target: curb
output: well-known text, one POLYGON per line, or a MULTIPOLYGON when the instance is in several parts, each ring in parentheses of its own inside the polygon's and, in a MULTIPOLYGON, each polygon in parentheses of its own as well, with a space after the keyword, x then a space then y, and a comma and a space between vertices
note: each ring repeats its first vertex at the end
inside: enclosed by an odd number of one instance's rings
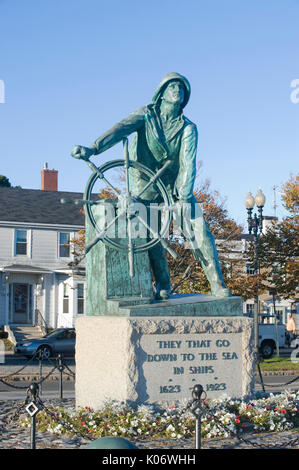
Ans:
MULTIPOLYGON (((284 371, 261 371, 262 376, 266 377, 269 376, 294 376, 298 375, 299 377, 299 370, 286 370, 284 371)), ((255 371, 254 376, 259 376, 259 373, 255 371)))
MULTIPOLYGON (((40 380, 40 376, 36 374, 19 374, 16 376, 2 379, 8 382, 39 382, 40 380)), ((50 381, 59 381, 60 379, 60 375, 54 374, 50 375, 45 382, 50 381)), ((75 381, 75 377, 74 377, 70 375, 64 375, 63 378, 63 382, 68 381, 75 381)), ((43 377, 47 375, 45 373, 43 377)), ((0 379, 2 378, 0 375, 0 379)))

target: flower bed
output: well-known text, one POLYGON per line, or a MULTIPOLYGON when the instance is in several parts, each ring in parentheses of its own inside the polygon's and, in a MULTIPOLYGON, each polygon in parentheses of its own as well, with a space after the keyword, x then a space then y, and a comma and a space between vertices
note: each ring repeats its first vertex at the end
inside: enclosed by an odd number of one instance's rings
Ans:
MULTIPOLYGON (((163 410, 144 405, 140 406, 135 410, 122 404, 112 402, 107 404, 100 411, 95 411, 88 407, 77 410, 70 408, 65 409, 59 408, 41 411, 37 415, 37 429, 57 434, 79 434, 95 438, 107 436, 130 437, 145 436, 175 438, 191 438, 194 434, 194 417, 188 408, 186 412, 186 403, 182 403, 163 410)), ((278 395, 269 394, 262 398, 256 398, 249 401, 240 400, 224 397, 220 399, 207 401, 203 404, 205 410, 201 419, 202 436, 207 438, 218 437, 228 437, 231 433, 236 434, 247 430, 248 428, 254 432, 281 431, 289 430, 299 426, 299 392, 290 394, 286 392, 278 395)), ((26 427, 30 425, 30 417, 21 420, 21 425, 26 427)))

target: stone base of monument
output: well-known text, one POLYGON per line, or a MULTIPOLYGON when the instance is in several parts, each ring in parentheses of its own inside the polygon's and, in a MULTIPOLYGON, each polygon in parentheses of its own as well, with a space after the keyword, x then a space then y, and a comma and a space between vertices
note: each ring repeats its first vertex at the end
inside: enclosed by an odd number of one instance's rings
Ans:
POLYGON ((221 299, 210 298, 219 315, 212 315, 211 305, 207 306, 207 296, 196 296, 198 301, 189 303, 189 307, 184 309, 186 315, 182 314, 182 305, 179 296, 177 305, 174 299, 156 307, 166 313, 149 316, 148 310, 155 307, 145 305, 138 307, 139 312, 136 316, 136 307, 126 308, 126 315, 119 316, 87 316, 79 318, 76 323, 76 407, 88 406, 97 410, 112 399, 132 405, 150 403, 173 402, 191 398, 194 385, 198 383, 203 386, 208 398, 216 398, 225 395, 236 398, 242 398, 252 394, 254 386, 253 336, 252 319, 242 316, 239 298, 221 299), (216 306, 218 301, 222 306, 220 316, 216 306), (224 313, 223 304, 226 305, 227 314, 224 313), (175 315, 177 310, 181 315, 175 315), (236 306, 239 302, 238 313, 236 306))

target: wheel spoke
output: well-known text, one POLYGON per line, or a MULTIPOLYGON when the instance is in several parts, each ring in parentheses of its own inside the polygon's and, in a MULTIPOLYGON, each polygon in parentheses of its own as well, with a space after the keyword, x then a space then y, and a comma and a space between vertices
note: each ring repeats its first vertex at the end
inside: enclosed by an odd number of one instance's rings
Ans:
POLYGON ((133 276, 134 278, 134 245, 131 239, 131 243, 129 240, 129 250, 128 254, 129 262, 129 270, 131 279, 133 276))
POLYGON ((108 181, 104 175, 92 162, 88 161, 88 165, 92 170, 92 171, 98 175, 98 177, 106 183, 117 197, 119 197, 119 191, 108 181))
MULTIPOLYGON (((126 216, 128 232, 128 250, 129 270, 131 279, 134 275, 134 244, 132 240, 131 219, 131 215, 127 206, 127 212, 126 216)), ((124 151, 124 167, 125 171, 126 191, 126 207, 130 198, 130 192, 129 171, 130 163, 129 159, 128 144, 128 139, 124 137, 123 141, 124 151)))
POLYGON ((82 205, 86 204, 91 205, 96 205, 105 204, 105 200, 104 199, 100 199, 95 201, 86 200, 82 199, 84 200, 75 200, 75 204, 78 205, 82 204, 82 205))
POLYGON ((178 258, 178 254, 169 246, 165 239, 164 239, 147 224, 140 215, 136 215, 137 218, 144 226, 146 228, 152 233, 153 237, 159 239, 162 245, 175 259, 178 258))
POLYGON ((169 162, 168 160, 159 171, 152 177, 151 177, 149 181, 146 185, 139 193, 136 197, 137 198, 141 197, 142 194, 153 184, 157 181, 157 180, 171 164, 170 160, 169 162))
POLYGON ((130 164, 129 161, 128 144, 128 140, 126 137, 124 140, 123 138, 124 154, 124 167, 125 171, 126 189, 126 195, 128 196, 130 195, 129 182, 129 168, 130 164))
POLYGON ((67 204, 84 205, 84 204, 95 205, 101 204, 105 201, 103 200, 97 200, 97 201, 81 199, 69 199, 63 198, 59 200, 61 204, 67 204))
POLYGON ((126 209, 124 209, 110 222, 109 222, 105 229, 104 229, 86 246, 85 250, 86 254, 89 252, 92 247, 96 245, 96 243, 104 238, 107 232, 112 225, 126 212, 126 209))
POLYGON ((127 210, 127 216, 126 221, 127 219, 128 237, 128 249, 129 267, 130 277, 133 277, 134 275, 134 245, 132 240, 131 219, 131 218, 127 210))

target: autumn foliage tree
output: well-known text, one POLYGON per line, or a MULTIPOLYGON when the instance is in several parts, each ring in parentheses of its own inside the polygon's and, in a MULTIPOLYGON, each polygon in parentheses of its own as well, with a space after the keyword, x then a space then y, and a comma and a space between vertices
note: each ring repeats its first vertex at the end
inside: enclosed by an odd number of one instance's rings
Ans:
MULTIPOLYGON (((265 289, 271 290, 276 292, 276 294, 284 298, 293 298, 298 300, 299 258, 299 233, 298 229, 299 217, 299 176, 294 177, 291 175, 288 181, 281 186, 281 195, 284 207, 289 213, 279 222, 274 223, 267 229, 266 233, 259 237, 258 249, 260 270, 263 274, 263 278, 261 282, 265 289)), ((253 254, 251 249, 250 255, 252 259, 253 254)))
MULTIPOLYGON (((231 254, 234 250, 234 244, 239 240, 244 228, 237 224, 233 219, 229 217, 228 212, 225 206, 226 201, 221 196, 218 191, 212 190, 210 181, 207 180, 194 190, 194 195, 197 201, 201 206, 204 216, 215 239, 221 241, 218 247, 219 258, 225 282, 228 287, 233 287, 234 291, 241 272, 244 277, 244 262, 239 257, 236 261, 231 254)), ((178 259, 174 259, 169 254, 169 266, 172 282, 172 293, 210 293, 210 287, 203 270, 199 261, 194 260, 191 249, 186 249, 181 240, 172 241, 172 245, 178 254, 178 259)))

